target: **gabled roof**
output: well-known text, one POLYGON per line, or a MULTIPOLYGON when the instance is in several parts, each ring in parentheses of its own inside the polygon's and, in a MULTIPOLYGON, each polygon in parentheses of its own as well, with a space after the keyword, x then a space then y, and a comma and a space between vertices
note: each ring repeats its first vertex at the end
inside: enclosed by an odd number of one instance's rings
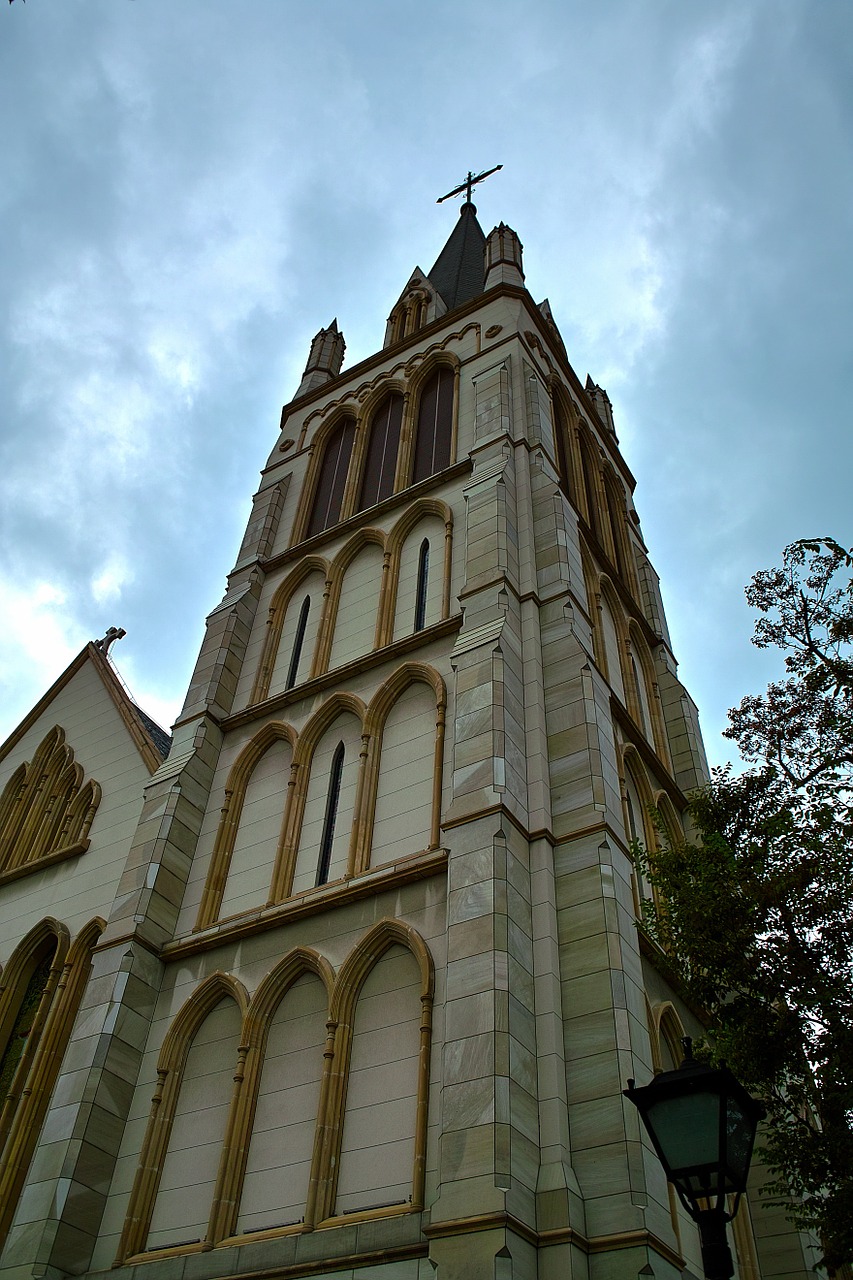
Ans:
POLYGON ((459 220, 427 277, 450 310, 470 300, 483 292, 485 279, 485 235, 476 217, 476 208, 470 201, 461 205, 459 220))
POLYGON ((81 651, 0 747, 0 761, 4 758, 42 714, 58 694, 86 663, 91 663, 112 700, 149 772, 153 774, 167 756, 171 745, 171 737, 134 703, 106 656, 91 641, 81 651))

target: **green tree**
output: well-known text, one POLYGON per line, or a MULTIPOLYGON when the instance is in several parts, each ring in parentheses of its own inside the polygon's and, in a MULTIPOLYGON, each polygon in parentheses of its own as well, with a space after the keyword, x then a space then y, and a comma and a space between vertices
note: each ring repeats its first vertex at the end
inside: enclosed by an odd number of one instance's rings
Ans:
POLYGON ((658 908, 648 905, 644 925, 666 954, 687 993, 706 1012, 710 1056, 726 1060, 745 1085, 764 1099, 768 1109, 763 1155, 775 1178, 766 1191, 785 1204, 792 1220, 818 1233, 830 1273, 853 1259, 853 660, 853 557, 837 543, 829 538, 798 542, 785 550, 782 567, 756 574, 745 594, 759 614, 753 643, 783 651, 787 676, 730 712, 729 736, 752 767, 737 776, 730 767, 715 771, 709 785, 690 798, 691 837, 673 845, 659 822, 662 847, 652 853, 637 848, 639 865, 656 890, 658 908))

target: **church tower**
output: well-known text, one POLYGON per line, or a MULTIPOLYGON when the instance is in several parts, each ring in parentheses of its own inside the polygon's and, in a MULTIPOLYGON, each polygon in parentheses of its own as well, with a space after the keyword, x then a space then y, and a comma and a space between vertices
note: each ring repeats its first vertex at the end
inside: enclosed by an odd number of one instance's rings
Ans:
MULTIPOLYGON (((669 985, 665 965, 637 924, 648 887, 636 880, 628 847, 635 836, 654 844, 650 806, 678 832, 688 792, 707 775, 695 707, 681 684, 606 390, 574 372, 549 306, 527 292, 519 235, 502 223, 485 236, 469 195, 432 270, 415 269, 390 313, 381 350, 348 370, 337 320, 316 335, 296 398, 286 405, 223 601, 213 610, 169 756, 145 782, 143 807, 92 956, 92 968, 0 1267, 0 1277, 108 1274, 118 1280, 209 1280, 228 1276, 377 1280, 605 1280, 702 1274, 698 1242, 622 1094, 626 1081, 675 1065, 679 1036, 702 1028, 669 985)), ((809 1275, 800 1252, 780 1263, 772 1247, 781 1220, 744 1208, 733 1228, 739 1278, 809 1275)))

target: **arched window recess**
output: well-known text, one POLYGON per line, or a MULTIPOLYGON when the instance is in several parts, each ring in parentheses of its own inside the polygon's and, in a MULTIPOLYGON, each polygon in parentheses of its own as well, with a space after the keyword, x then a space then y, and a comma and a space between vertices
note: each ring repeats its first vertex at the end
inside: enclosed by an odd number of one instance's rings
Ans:
POLYGON ((370 418, 357 510, 361 511, 389 497, 394 491, 395 480, 403 417, 404 397, 397 391, 388 394, 375 409, 370 418))
POLYGON ((356 431, 355 419, 351 416, 344 416, 331 430, 322 447, 322 456, 316 467, 310 511, 304 537, 310 537, 317 535, 340 521, 345 490, 356 431))
POLYGON ((412 445, 411 476, 410 483, 414 484, 443 470, 451 464, 453 451, 457 375, 454 365, 442 362, 435 365, 420 384, 414 419, 414 437, 412 445))
POLYGON ((580 510, 577 477, 580 468, 576 453, 577 445, 571 423, 571 417, 566 408, 560 389, 552 383, 551 388, 552 417, 557 468, 561 487, 566 495, 576 508, 580 510))

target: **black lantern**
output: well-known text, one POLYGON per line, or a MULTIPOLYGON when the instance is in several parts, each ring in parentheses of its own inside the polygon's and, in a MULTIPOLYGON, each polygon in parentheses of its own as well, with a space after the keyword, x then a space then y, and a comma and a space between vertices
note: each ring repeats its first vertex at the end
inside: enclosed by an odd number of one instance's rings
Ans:
POLYGON ((766 1113, 761 1103, 751 1097, 725 1065, 714 1069, 693 1059, 691 1038, 682 1039, 685 1057, 679 1069, 658 1074, 649 1085, 637 1089, 632 1079, 623 1094, 636 1105, 669 1181, 673 1183, 684 1207, 699 1226, 706 1280, 728 1280, 734 1273, 726 1236, 726 1224, 734 1217, 746 1183, 758 1122, 766 1113), (735 1197, 729 1209, 727 1197, 735 1197))

